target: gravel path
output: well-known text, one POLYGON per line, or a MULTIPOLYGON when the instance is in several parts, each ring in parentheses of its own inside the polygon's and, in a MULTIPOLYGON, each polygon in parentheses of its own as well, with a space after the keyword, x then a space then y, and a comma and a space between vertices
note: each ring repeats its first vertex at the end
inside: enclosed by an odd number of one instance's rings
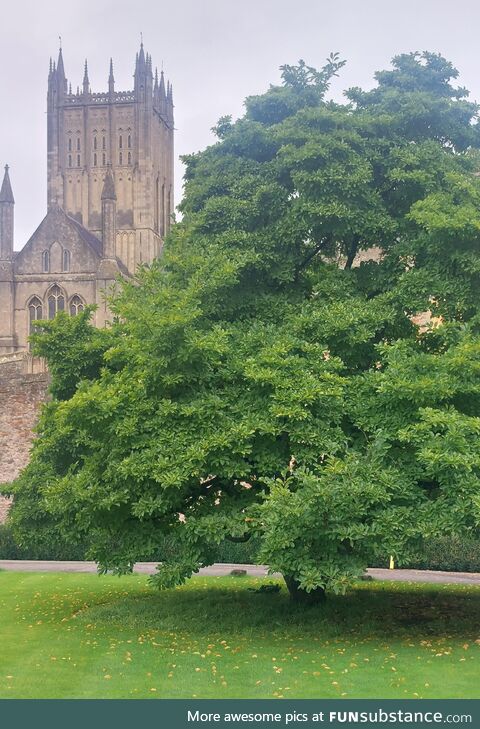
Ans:
MULTIPOLYGON (((445 572, 402 569, 391 570, 374 568, 367 571, 373 579, 382 580, 418 582, 469 584, 480 586, 480 573, 445 572)), ((60 572, 83 573, 96 573, 96 566, 95 562, 68 561, 39 561, 17 560, 0 560, 0 569, 21 572, 60 572)), ((250 576, 267 576, 267 568, 263 566, 238 564, 215 564, 199 571, 200 575, 215 576, 228 575, 233 569, 245 569, 250 576)), ((157 562, 142 562, 135 565, 135 572, 141 574, 154 574, 157 562)))

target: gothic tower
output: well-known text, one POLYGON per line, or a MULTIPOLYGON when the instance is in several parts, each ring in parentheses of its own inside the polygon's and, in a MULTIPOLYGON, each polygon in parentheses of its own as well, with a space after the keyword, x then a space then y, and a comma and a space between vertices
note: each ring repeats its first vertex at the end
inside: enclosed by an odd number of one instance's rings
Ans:
POLYGON ((48 207, 58 205, 100 239, 106 234, 101 215, 105 208, 104 187, 108 175, 107 189, 115 189, 115 212, 112 226, 108 226, 110 237, 114 230, 115 240, 103 241, 108 250, 108 257, 118 257, 132 274, 141 262, 150 262, 160 253, 164 237, 169 228, 173 205, 173 135, 174 129, 172 88, 169 83, 166 90, 163 72, 153 78, 151 57, 144 53, 143 42, 136 58, 133 91, 116 91, 112 60, 110 66, 107 93, 91 93, 86 61, 82 87, 73 93, 66 79, 62 52, 60 48, 57 64, 50 63, 47 100, 48 108, 48 207))

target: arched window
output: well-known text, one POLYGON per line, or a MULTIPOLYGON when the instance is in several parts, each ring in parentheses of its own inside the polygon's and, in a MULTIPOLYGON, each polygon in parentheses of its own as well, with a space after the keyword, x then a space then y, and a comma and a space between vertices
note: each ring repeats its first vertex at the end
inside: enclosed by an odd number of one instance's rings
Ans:
POLYGON ((105 150, 106 148, 106 138, 104 135, 102 138, 102 149, 105 150))
POLYGON ((98 154, 94 153, 94 162, 93 160, 94 166, 97 166, 97 155, 98 154))
POLYGON ((68 161, 69 167, 72 167, 72 157, 71 153, 68 157, 68 161))
POLYGON ((119 164, 122 165, 123 163, 123 156, 121 151, 119 154, 119 164))
POLYGON ((74 295, 71 300, 70 303, 70 315, 75 316, 79 313, 84 310, 84 304, 82 300, 78 295, 74 295))
POLYGON ((68 140, 68 151, 71 152, 72 150, 72 140, 70 137, 68 140))
POLYGON ((77 155, 77 167, 80 167, 80 155, 77 155))
POLYGON ((47 274, 50 270, 50 255, 48 250, 47 250, 42 253, 42 271, 47 274))
POLYGON ((102 155, 102 165, 105 166, 106 164, 106 156, 104 152, 102 155))
POLYGON ((131 148, 131 136, 129 133, 127 141, 128 148, 131 148))
POLYGON ((62 262, 63 268, 63 272, 67 272, 70 271, 70 267, 71 255, 69 250, 65 249, 64 248, 63 255, 62 259, 63 258, 62 262))
POLYGON ((123 147, 123 138, 121 134, 119 137, 119 149, 122 149, 123 147))
POLYGON ((94 150, 97 150, 97 138, 95 135, 94 140, 94 150))
POLYGON ((128 152, 128 165, 131 165, 131 152, 128 152))
POLYGON ((30 301, 28 306, 29 316, 29 333, 32 334, 36 331, 35 323, 39 320, 43 318, 43 312, 42 301, 35 295, 30 301))
POLYGON ((77 145, 76 147, 77 151, 80 151, 81 148, 80 143, 80 138, 77 138, 77 145))
POLYGON ((48 318, 53 319, 59 311, 64 311, 65 307, 65 297, 62 291, 58 285, 54 285, 50 290, 48 294, 48 318))

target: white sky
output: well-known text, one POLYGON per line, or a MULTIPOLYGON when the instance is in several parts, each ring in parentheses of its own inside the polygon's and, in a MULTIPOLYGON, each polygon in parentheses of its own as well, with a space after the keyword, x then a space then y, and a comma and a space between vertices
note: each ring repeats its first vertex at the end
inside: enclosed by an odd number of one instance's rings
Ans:
MULTIPOLYGON (((221 115, 240 116, 244 97, 265 91, 270 83, 279 82, 279 66, 303 58, 310 65, 321 67, 330 51, 338 51, 348 62, 332 89, 332 95, 339 100, 343 89, 352 86, 371 87, 375 70, 386 68, 394 54, 416 50, 439 51, 460 70, 459 83, 470 89, 472 100, 480 99, 480 4, 474 0, 283 0, 148 0, 134 3, 123 0, 84 0, 74 3, 67 0, 18 0, 0 2, 0 170, 8 162, 16 204, 16 248, 21 248, 46 213, 46 94, 49 55, 58 55, 58 35, 62 36, 66 75, 74 88, 82 82, 84 58, 88 57, 91 91, 106 91, 110 55, 114 60, 116 90, 133 89, 134 60, 142 31, 145 48, 159 67, 163 59, 166 76, 174 85, 176 156, 205 148, 213 139, 210 129, 221 115)), ((182 196, 182 167, 179 161, 176 168, 176 203, 182 196)))

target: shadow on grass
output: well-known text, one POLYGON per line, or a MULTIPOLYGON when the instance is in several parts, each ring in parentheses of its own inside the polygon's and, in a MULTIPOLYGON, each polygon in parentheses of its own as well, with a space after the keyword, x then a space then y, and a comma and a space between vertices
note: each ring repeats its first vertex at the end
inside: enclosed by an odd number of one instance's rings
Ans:
POLYGON ((344 596, 330 596, 324 604, 312 607, 298 605, 291 602, 285 589, 275 593, 258 593, 251 590, 261 585, 261 581, 229 578, 209 579, 196 578, 183 587, 163 592, 133 594, 85 609, 76 616, 82 622, 113 625, 126 629, 189 633, 199 636, 210 636, 214 633, 224 634, 263 635, 268 631, 287 636, 297 629, 303 638, 347 636, 390 639, 470 636, 474 639, 479 638, 480 589, 462 585, 433 585, 405 583, 376 583, 360 584, 344 596))

